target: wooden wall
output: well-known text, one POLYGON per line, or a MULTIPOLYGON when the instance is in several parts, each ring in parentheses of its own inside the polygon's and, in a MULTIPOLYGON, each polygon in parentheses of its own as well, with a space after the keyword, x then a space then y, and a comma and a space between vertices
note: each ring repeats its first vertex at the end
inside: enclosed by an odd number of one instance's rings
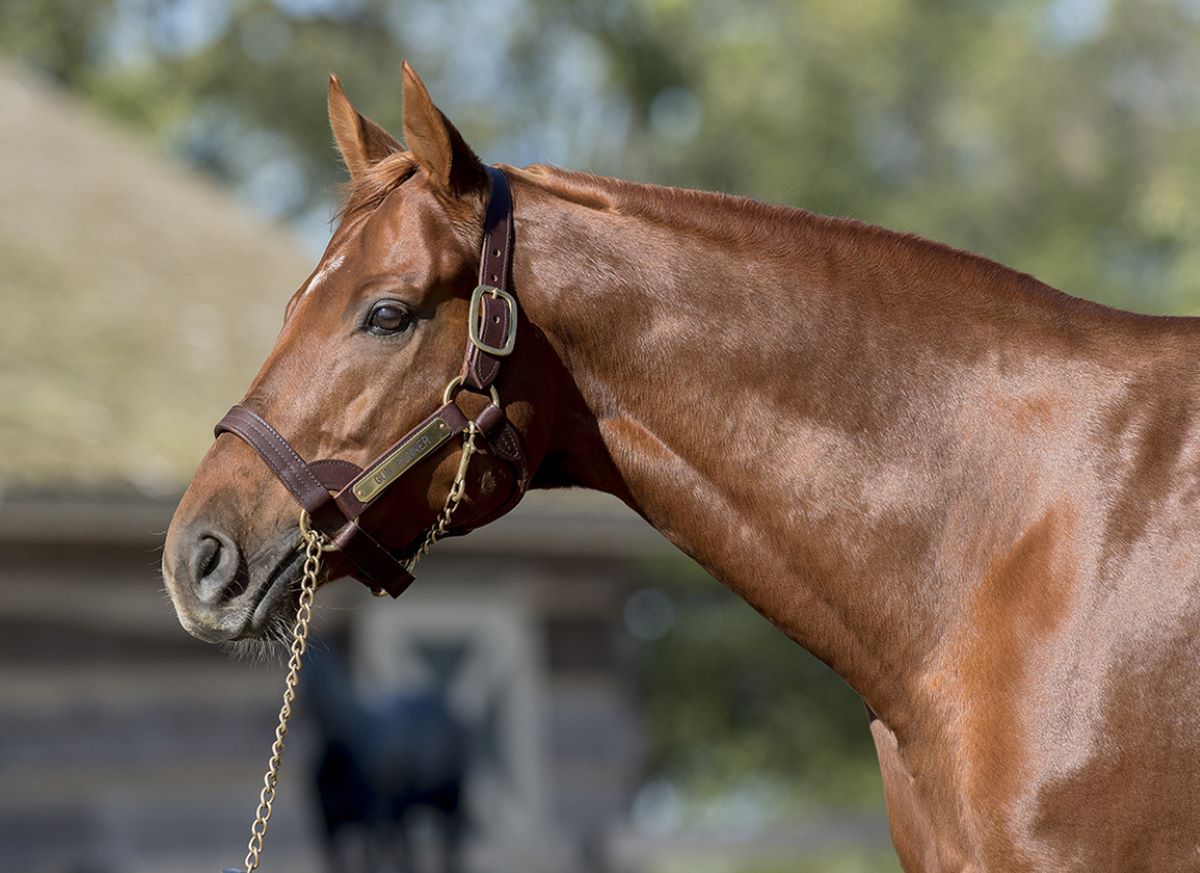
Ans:
MULTIPOLYGON (((158 578, 158 536, 169 516, 170 500, 40 495, 10 496, 0 502, 0 873, 69 873, 213 871, 240 861, 281 690, 282 666, 245 664, 187 636, 180 628, 158 578)), ((342 584, 321 592, 319 628, 350 638, 357 686, 382 689, 402 684, 405 655, 422 638, 471 642, 475 660, 457 675, 451 696, 467 709, 494 699, 496 740, 504 758, 503 777, 482 768, 472 776, 472 803, 481 822, 471 847, 472 871, 586 870, 602 854, 605 836, 621 823, 638 770, 639 738, 619 619, 639 550, 654 552, 661 542, 620 511, 581 504, 573 513, 539 506, 442 549, 423 566, 417 586, 397 602, 375 600, 357 585, 342 584), (485 572, 497 582, 475 583, 485 572)), ((302 715, 290 738, 279 808, 270 830, 267 868, 304 873, 321 869, 312 841, 306 767, 314 732, 302 715)))

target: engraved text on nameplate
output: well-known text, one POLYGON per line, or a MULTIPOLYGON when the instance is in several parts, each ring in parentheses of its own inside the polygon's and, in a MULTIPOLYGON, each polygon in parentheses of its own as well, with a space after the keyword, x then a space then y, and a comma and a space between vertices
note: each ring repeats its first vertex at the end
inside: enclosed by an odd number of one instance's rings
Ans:
POLYGON ((397 448, 381 462, 365 474, 353 487, 352 492, 361 503, 369 503, 397 478, 419 461, 444 443, 451 435, 451 427, 441 416, 432 420, 397 448))

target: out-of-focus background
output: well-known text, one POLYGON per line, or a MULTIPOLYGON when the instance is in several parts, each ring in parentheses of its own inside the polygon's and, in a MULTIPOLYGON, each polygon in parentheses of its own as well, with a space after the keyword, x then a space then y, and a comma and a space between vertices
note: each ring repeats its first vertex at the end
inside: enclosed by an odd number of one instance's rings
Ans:
MULTIPOLYGON (((545 162, 657 182, 718 189, 910 230, 988 255, 1077 295, 1148 312, 1194 312, 1200 299, 1200 8, 1199 0, 765 0, 588 0, 5 0, 0 5, 0 872, 211 871, 240 860, 278 698, 282 668, 236 662, 183 634, 160 587, 157 548, 173 507, 223 410, 237 399, 269 347, 285 304, 328 238, 339 170, 323 114, 326 74, 335 70, 363 112, 400 131, 399 59, 412 60, 444 110, 487 161, 545 162)), ((509 518, 439 550, 401 602, 377 602, 349 584, 322 592, 320 661, 304 684, 265 870, 385 869, 409 848, 417 870, 437 871, 451 854, 466 873, 895 871, 863 706, 840 681, 679 555, 624 508, 591 494, 534 495, 509 518), (355 769, 355 744, 405 733, 409 771, 436 760, 448 789, 438 811, 416 806, 400 765, 382 786, 355 769), (355 824, 355 797, 392 796, 406 843, 355 824), (327 788, 324 815, 313 786, 327 788)))

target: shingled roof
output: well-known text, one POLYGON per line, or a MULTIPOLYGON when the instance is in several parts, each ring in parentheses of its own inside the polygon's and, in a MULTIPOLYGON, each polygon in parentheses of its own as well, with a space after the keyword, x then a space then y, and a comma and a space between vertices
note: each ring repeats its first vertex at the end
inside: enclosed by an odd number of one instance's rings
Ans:
POLYGON ((0 485, 42 488, 135 488, 153 493, 175 491, 185 484, 211 438, 211 424, 239 398, 271 345, 288 296, 311 268, 285 231, 253 216, 211 182, 168 161, 150 145, 93 114, 89 108, 0 63, 0 345, 0 485))

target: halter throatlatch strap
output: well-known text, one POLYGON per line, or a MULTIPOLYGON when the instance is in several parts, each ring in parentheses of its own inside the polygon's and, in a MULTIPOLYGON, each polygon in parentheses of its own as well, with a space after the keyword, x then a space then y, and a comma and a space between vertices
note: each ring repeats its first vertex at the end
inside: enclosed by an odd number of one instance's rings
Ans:
POLYGON ((387 499, 390 485, 471 425, 452 397, 458 387, 491 394, 491 401, 473 421, 491 454, 509 463, 514 469, 514 488, 507 502, 475 523, 475 527, 503 514, 517 503, 529 485, 530 475, 518 434, 501 407, 494 386, 503 360, 513 350, 519 316, 517 301, 509 290, 514 240, 511 194, 506 176, 497 168, 487 167, 492 189, 485 217, 479 285, 471 295, 467 343, 462 372, 449 384, 441 406, 362 469, 346 460, 324 459, 309 463, 262 416, 247 407, 236 404, 215 427, 215 435, 230 432, 249 444, 310 516, 313 528, 325 534, 350 562, 352 575, 375 590, 398 596, 414 581, 408 565, 389 552, 359 521, 369 506, 387 499))

